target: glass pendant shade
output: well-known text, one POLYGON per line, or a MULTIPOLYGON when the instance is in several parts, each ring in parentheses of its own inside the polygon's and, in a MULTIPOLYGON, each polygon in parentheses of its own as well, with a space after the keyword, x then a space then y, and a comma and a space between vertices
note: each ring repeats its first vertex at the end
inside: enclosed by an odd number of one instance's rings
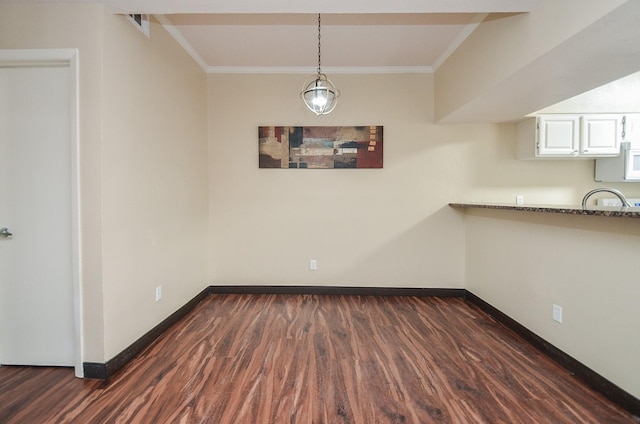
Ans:
POLYGON ((321 115, 330 113, 336 107, 338 98, 340 93, 326 76, 325 74, 319 73, 316 79, 305 86, 301 94, 301 96, 306 106, 317 115, 321 115))

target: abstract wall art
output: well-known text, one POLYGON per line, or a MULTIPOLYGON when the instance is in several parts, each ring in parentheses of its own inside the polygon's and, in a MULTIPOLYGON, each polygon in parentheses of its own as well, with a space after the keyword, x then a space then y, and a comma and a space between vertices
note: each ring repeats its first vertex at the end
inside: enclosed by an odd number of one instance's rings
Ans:
POLYGON ((259 126, 259 168, 302 169, 325 169, 348 168, 356 169, 369 168, 383 168, 383 126, 288 126, 259 126))

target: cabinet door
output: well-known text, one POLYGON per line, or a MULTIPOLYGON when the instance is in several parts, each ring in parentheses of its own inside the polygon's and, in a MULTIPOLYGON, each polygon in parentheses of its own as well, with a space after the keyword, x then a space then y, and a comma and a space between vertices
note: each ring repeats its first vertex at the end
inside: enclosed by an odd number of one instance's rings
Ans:
POLYGON ((596 115, 584 115, 581 119, 581 141, 580 154, 586 156, 608 156, 606 155, 616 156, 620 154, 620 140, 622 132, 622 116, 611 114, 600 114, 596 115))
POLYGON ((537 152, 537 156, 560 157, 566 157, 577 156, 580 139, 579 134, 579 127, 580 117, 577 115, 542 115, 538 117, 538 129, 537 152))
POLYGON ((624 116, 623 133, 623 141, 630 142, 633 149, 640 149, 640 114, 628 114, 624 116))

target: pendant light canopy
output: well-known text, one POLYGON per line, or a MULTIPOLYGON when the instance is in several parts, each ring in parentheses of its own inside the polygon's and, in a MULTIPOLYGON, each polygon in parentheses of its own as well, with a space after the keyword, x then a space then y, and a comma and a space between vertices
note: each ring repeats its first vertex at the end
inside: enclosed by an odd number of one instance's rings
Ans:
POLYGON ((334 110, 340 93, 321 70, 321 15, 318 13, 318 64, 317 75, 315 79, 306 85, 300 95, 308 108, 317 115, 327 114, 334 110))

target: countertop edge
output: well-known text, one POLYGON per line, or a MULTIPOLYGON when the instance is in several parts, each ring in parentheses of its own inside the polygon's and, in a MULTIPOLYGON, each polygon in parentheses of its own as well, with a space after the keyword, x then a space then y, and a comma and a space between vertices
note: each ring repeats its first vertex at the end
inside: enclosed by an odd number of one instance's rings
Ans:
POLYGON ((553 213, 575 215, 601 216, 608 217, 640 218, 640 207, 622 208, 624 207, 605 207, 595 206, 584 209, 580 206, 572 205, 515 205, 495 203, 461 203, 453 202, 448 204, 450 207, 459 208, 473 208, 496 209, 517 211, 547 213, 553 213))

